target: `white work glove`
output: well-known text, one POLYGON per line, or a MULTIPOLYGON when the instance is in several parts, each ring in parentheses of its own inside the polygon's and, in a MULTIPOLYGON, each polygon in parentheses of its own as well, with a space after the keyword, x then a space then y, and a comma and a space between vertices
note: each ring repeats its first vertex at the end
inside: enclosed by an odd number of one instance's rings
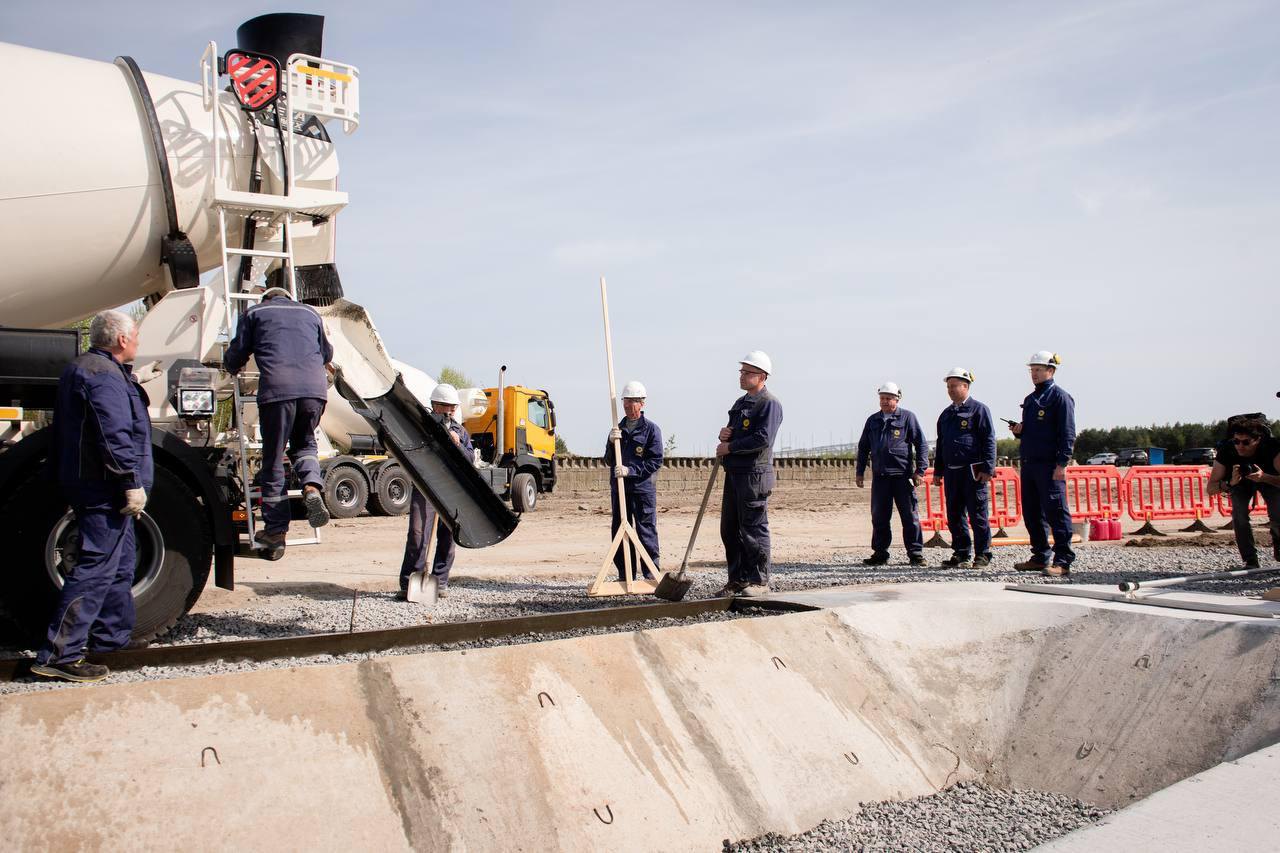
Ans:
POLYGON ((146 506, 147 498, 147 494, 143 488, 125 490, 125 504, 120 511, 121 514, 128 515, 137 516, 141 514, 146 506))
POLYGON ((608 438, 611 441, 620 441, 622 436, 620 428, 615 427, 610 430, 608 438))
POLYGON ((621 465, 615 465, 613 475, 618 478, 624 478, 630 476, 629 468, 621 465))
POLYGON ((163 372, 160 367, 160 360, 153 360, 143 365, 133 367, 133 374, 139 383, 144 385, 161 375, 163 372))

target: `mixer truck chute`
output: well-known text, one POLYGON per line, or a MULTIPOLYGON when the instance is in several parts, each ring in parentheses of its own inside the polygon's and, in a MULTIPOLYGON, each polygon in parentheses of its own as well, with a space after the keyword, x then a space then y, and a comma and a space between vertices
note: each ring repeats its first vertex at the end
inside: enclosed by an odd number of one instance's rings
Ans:
POLYGON ((268 14, 238 29, 240 54, 262 53, 278 60, 280 98, 255 115, 222 86, 225 59, 210 42, 198 84, 138 71, 131 62, 113 65, 0 43, 0 71, 9 79, 40 79, 43 97, 24 102, 23 121, 0 125, 0 292, 0 405, 24 410, 22 428, 0 425, 0 513, 5 529, 5 570, 0 573, 0 610, 32 630, 43 625, 63 575, 75 561, 75 520, 44 471, 50 435, 40 422, 61 367, 76 354, 59 328, 98 311, 145 299, 149 309, 141 321, 138 364, 156 361, 160 370, 144 386, 150 401, 157 478, 140 527, 134 591, 138 620, 135 637, 161 633, 196 602, 212 566, 217 586, 234 587, 234 555, 252 540, 256 488, 251 477, 256 403, 218 367, 241 309, 257 298, 249 285, 269 276, 321 312, 334 347, 341 386, 361 408, 407 480, 427 494, 464 548, 493 544, 513 531, 517 519, 439 437, 440 428, 397 373, 374 327, 360 307, 343 299, 335 265, 334 219, 348 199, 337 187, 337 157, 323 121, 339 120, 350 133, 359 121, 357 69, 321 58, 319 16, 268 14), (229 433, 215 428, 211 404, 234 396, 235 420, 229 433), (64 133, 68 113, 93 134, 82 142, 64 133), (220 267, 223 274, 193 287, 191 278, 220 267))

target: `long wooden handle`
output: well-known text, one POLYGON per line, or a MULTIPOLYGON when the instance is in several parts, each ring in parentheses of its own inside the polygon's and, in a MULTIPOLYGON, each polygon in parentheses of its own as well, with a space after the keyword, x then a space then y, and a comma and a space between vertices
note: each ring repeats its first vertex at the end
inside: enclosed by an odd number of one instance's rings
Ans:
MULTIPOLYGON (((610 399, 611 415, 610 430, 617 428, 618 420, 616 389, 609 315, 607 299, 607 285, 603 275, 600 280, 600 287, 610 399)), ((623 478, 615 477, 620 520, 624 526, 629 525, 625 497, 625 489, 623 478)), ((634 581, 634 571, 631 558, 631 548, 624 544, 623 551, 625 582, 634 581)), ((616 438, 612 440, 615 467, 621 464, 621 440, 616 438)))
POLYGON ((702 520, 715 484, 720 466, 717 460, 713 465, 712 471, 691 533, 690 539, 679 571, 681 578, 685 574, 691 554, 695 544, 702 520))

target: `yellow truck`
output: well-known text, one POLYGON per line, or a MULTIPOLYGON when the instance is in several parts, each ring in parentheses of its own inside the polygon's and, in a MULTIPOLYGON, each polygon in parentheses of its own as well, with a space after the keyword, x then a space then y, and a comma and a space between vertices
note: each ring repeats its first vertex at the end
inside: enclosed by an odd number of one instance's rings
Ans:
POLYGON ((463 422, 482 461, 488 465, 479 469, 481 475, 488 478, 495 493, 510 501, 516 513, 535 510, 539 494, 552 492, 556 483, 555 436, 556 424, 554 406, 547 391, 516 385, 505 385, 505 365, 500 368, 498 387, 482 389, 487 405, 481 412, 478 399, 467 411, 463 422))

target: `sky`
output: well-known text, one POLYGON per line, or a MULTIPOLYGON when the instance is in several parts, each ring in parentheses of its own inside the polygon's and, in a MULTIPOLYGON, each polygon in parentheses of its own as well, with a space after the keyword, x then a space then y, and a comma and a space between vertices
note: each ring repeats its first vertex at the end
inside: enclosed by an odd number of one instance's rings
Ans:
POLYGON ((647 411, 682 456, 710 452, 737 391, 737 358, 763 348, 775 363, 769 387, 785 407, 778 448, 855 441, 883 381, 896 381, 929 435, 946 399, 943 376, 956 365, 974 370, 973 396, 1010 419, 1031 387, 1024 362, 1037 349, 1060 353, 1059 383, 1075 397, 1080 428, 1218 419, 1243 410, 1280 415, 1277 271, 1280 267, 1280 9, 1274 1, 1041 3, 603 2, 365 3, 270 9, 254 4, 9 2, 0 7, 0 40, 102 60, 131 54, 145 70, 192 80, 207 40, 230 48, 239 22, 271 10, 326 14, 325 55, 360 67, 362 122, 350 138, 333 128, 350 205, 338 218, 338 264, 347 297, 368 307, 393 355, 436 375, 445 363, 487 386, 506 363, 508 380, 550 390, 563 437, 575 453, 600 453, 610 421, 598 279, 607 276, 618 386, 637 378, 649 388, 647 411))

